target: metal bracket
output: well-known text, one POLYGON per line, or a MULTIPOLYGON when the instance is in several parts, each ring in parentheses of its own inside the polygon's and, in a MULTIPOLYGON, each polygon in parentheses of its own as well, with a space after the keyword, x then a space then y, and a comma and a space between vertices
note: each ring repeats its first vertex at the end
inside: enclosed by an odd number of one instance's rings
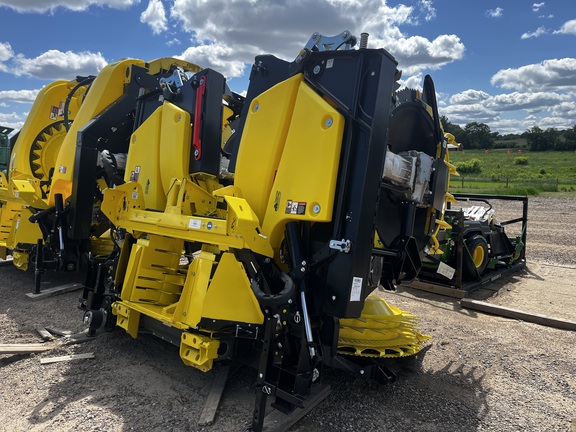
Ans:
POLYGON ((341 241, 335 240, 331 240, 328 246, 332 249, 340 251, 340 252, 349 253, 351 249, 351 242, 350 240, 342 239, 341 241))
POLYGON ((314 33, 294 61, 297 63, 301 61, 310 51, 328 51, 341 49, 344 50, 349 50, 356 45, 357 40, 356 36, 352 35, 350 31, 347 30, 335 36, 324 36, 317 32, 314 33))
POLYGON ((176 68, 171 76, 160 78, 159 83, 162 87, 166 86, 170 88, 171 91, 176 92, 178 88, 183 87, 185 82, 189 80, 193 75, 191 72, 186 72, 181 68, 176 68))

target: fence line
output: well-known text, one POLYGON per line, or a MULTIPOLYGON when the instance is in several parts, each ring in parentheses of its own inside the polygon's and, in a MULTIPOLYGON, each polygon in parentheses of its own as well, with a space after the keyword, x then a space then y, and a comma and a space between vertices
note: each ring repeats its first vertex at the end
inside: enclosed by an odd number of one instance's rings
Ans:
POLYGON ((517 187, 533 187, 543 191, 558 191, 561 183, 559 178, 535 179, 530 179, 510 177, 493 178, 466 176, 461 176, 451 176, 450 182, 453 187, 459 187, 465 189, 494 188, 501 189, 505 189, 517 187))

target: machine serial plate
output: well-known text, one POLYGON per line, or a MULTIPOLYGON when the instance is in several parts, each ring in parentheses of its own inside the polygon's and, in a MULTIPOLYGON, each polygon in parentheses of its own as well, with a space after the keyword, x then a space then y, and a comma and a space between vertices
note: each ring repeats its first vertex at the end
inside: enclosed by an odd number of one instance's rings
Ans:
POLYGON ((353 277, 352 285, 350 295, 350 301, 360 301, 361 295, 363 278, 357 277, 353 277))

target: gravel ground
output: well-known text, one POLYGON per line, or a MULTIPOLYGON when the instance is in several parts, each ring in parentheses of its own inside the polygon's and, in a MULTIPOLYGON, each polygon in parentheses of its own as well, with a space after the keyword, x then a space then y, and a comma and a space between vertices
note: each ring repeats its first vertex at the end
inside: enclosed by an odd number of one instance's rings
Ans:
MULTIPOLYGON (((383 387, 340 371, 332 370, 324 372, 324 382, 332 386, 332 394, 310 414, 293 427, 292 431, 378 431, 387 430, 432 431, 576 431, 576 333, 469 311, 461 308, 456 300, 403 287, 395 293, 381 293, 391 303, 419 315, 422 330, 433 338, 419 355, 402 363, 398 381, 383 387)), ((176 348, 147 334, 134 341, 122 331, 113 331, 79 345, 64 345, 58 341, 52 351, 35 355, 0 355, 0 431, 242 431, 247 429, 253 406, 255 372, 243 368, 230 377, 214 425, 202 427, 197 426, 199 416, 219 367, 207 374, 182 365, 176 348), (95 359, 40 365, 39 358, 94 351, 95 359)), ((475 292, 472 297, 511 307, 576 320, 576 266, 573 228, 576 224, 576 199, 530 198, 529 208, 527 269, 501 279, 486 290, 475 292)), ((23 294, 33 288, 33 274, 20 272, 11 266, 0 267, 0 343, 40 342, 34 324, 55 325, 75 331, 82 331, 81 313, 77 308, 78 291, 39 301, 32 301, 23 294)), ((496 206, 497 214, 502 221, 517 216, 518 209, 508 202, 496 206)), ((44 287, 69 282, 75 277, 46 274, 44 287)))

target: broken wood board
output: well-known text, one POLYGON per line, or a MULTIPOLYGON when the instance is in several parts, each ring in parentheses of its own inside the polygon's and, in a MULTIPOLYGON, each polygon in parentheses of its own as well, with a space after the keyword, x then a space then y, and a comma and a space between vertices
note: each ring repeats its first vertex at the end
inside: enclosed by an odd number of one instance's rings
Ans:
POLYGON ((43 299, 44 298, 73 291, 78 290, 84 288, 84 285, 79 283, 70 283, 72 284, 63 285, 50 288, 43 289, 40 293, 26 293, 26 296, 33 300, 43 299))
POLYGON ((40 334, 41 338, 46 341, 50 341, 55 339, 53 335, 48 331, 46 330, 44 326, 39 325, 35 325, 35 327, 36 331, 40 334))
POLYGON ((409 284, 405 284, 399 285, 403 288, 412 288, 454 298, 463 298, 467 296, 467 291, 453 287, 442 286, 434 283, 420 280, 415 280, 409 284))
POLYGON ((94 358, 94 353, 86 353, 84 354, 76 354, 56 357, 52 357, 44 358, 40 359, 40 363, 43 364, 49 364, 51 363, 67 361, 79 359, 89 359, 94 358))
POLYGON ((222 395, 229 375, 231 366, 229 364, 220 368, 214 380, 209 394, 207 398, 199 419, 198 425, 203 426, 209 425, 213 423, 220 401, 222 395))
POLYGON ((0 354, 27 354, 38 353, 50 350, 54 347, 48 344, 36 343, 22 343, 20 344, 0 344, 0 354))
POLYGON ((576 322, 564 319, 544 315, 540 314, 527 312, 502 306, 496 305, 481 301, 469 299, 462 299, 459 304, 464 308, 475 310, 505 317, 534 323, 546 326, 569 330, 576 330, 576 322))

